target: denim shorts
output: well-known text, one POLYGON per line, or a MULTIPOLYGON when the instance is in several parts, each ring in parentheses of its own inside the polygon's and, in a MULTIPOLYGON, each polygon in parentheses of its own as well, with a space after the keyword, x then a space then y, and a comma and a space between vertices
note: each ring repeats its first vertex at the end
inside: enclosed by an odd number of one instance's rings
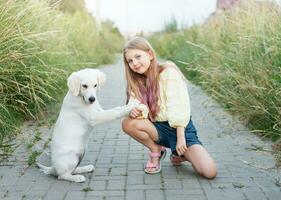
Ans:
MULTIPOLYGON (((176 132, 176 128, 170 127, 169 123, 166 121, 164 122, 153 122, 153 123, 157 130, 158 134, 158 140, 156 143, 160 145, 164 146, 171 149, 171 150, 174 154, 178 154, 176 152, 176 145, 177 139, 176 132)), ((191 118, 186 128, 185 129, 185 136, 187 147, 189 147, 195 144, 199 144, 202 145, 197 136, 197 131, 193 124, 191 118)))

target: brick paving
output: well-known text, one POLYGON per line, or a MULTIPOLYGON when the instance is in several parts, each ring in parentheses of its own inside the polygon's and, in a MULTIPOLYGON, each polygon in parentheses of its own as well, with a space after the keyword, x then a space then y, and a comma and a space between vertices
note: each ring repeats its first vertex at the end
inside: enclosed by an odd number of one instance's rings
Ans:
MULTIPOLYGON (((27 161, 30 155, 26 142, 21 142, 22 138, 17 139, 20 144, 9 159, 0 163, 0 199, 7 200, 29 199, 34 200, 38 199, 47 200, 88 200, 92 199, 129 200, 205 200, 281 200, 281 176, 280 169, 275 169, 275 162, 271 152, 271 141, 264 141, 254 135, 235 117, 226 112, 215 102, 211 99, 198 87, 190 83, 188 84, 192 107, 192 118, 198 130, 198 135, 206 148, 216 161, 218 169, 218 177, 213 180, 207 180, 196 174, 189 163, 176 167, 171 165, 167 156, 163 163, 162 173, 154 175, 148 175, 143 172, 143 167, 147 160, 147 149, 126 135, 121 130, 120 120, 115 121, 94 127, 85 156, 81 164, 95 164, 96 170, 92 173, 85 174, 87 179, 85 183, 72 183, 64 181, 60 181, 53 177, 44 174, 34 165, 28 166, 27 161)), ((107 75, 107 83, 99 95, 99 101, 106 109, 124 104, 125 84, 124 74, 120 63, 101 68, 107 75)), ((39 126, 33 122, 27 122, 22 129, 28 139, 37 132, 41 132, 42 140, 34 145, 31 150, 40 150, 48 139, 52 129, 46 126, 39 126)), ((40 162, 48 164, 48 146, 39 158, 40 162)))

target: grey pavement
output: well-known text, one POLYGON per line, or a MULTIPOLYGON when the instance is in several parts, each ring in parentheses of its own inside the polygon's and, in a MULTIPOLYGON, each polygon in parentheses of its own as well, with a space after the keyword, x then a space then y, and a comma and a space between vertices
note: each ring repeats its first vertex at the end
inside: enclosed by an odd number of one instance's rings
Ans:
MULTIPOLYGON (((42 162, 49 163, 48 151, 49 153, 48 142, 52 128, 45 125, 39 125, 35 122, 26 122, 22 129, 23 134, 15 143, 19 144, 11 157, 4 162, 0 162, 0 199, 9 200, 14 199, 75 200, 85 199, 140 200, 202 200, 281 200, 281 176, 280 169, 275 169, 275 162, 271 152, 271 143, 260 138, 251 133, 237 118, 224 111, 221 107, 203 92, 199 87, 190 83, 188 84, 192 107, 192 118, 198 130, 199 138, 215 160, 218 168, 218 176, 213 180, 207 180, 196 174, 189 163, 175 167, 171 165, 167 156, 162 164, 162 172, 155 175, 144 174, 143 167, 148 158, 148 150, 121 131, 120 119, 94 127, 85 156, 81 164, 94 164, 96 168, 94 172, 86 174, 86 183, 72 183, 58 180, 54 177, 43 174, 35 165, 28 166, 27 160, 31 158, 31 152, 46 147, 45 152, 39 158, 42 162), (41 133, 41 141, 28 148, 34 136, 37 132, 41 133)), ((125 104, 125 82, 124 73, 120 63, 101 68, 107 75, 107 82, 99 95, 99 101, 106 109, 125 104)))

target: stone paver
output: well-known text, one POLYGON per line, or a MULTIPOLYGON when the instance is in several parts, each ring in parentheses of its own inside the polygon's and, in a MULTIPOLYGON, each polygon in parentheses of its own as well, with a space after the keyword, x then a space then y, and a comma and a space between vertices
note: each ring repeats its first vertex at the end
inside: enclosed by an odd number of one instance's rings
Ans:
MULTIPOLYGON (((192 107, 192 118, 197 128, 200 139, 216 161, 219 173, 217 178, 213 180, 207 180, 196 174, 189 163, 176 167, 171 165, 167 156, 163 163, 163 168, 160 174, 148 175, 143 172, 143 166, 147 159, 147 149, 126 135, 121 130, 120 119, 95 127, 92 133, 86 153, 81 165, 93 163, 97 169, 92 173, 86 174, 87 179, 86 183, 71 183, 64 181, 60 181, 53 177, 45 175, 34 165, 28 166, 27 161, 29 155, 26 142, 19 146, 8 160, 0 163, 0 199, 6 200, 13 199, 72 200, 88 199, 137 200, 184 200, 226 200, 265 200, 281 200, 281 176, 280 169, 276 169, 269 141, 263 141, 245 128, 239 120, 223 110, 220 106, 206 95, 200 88, 188 83, 192 107), (262 147, 263 151, 259 151, 257 147, 262 147)), ((107 75, 107 81, 106 85, 99 94, 99 99, 104 108, 109 108, 125 104, 125 80, 120 62, 118 64, 101 68, 107 75)), ((37 127, 34 123, 27 123, 23 130, 31 135, 38 131, 42 132, 42 140, 31 148, 39 151, 49 138, 52 129, 46 126, 37 127)), ((39 160, 48 162, 48 155, 43 153, 39 160)), ((48 148, 44 151, 48 152, 48 148)))

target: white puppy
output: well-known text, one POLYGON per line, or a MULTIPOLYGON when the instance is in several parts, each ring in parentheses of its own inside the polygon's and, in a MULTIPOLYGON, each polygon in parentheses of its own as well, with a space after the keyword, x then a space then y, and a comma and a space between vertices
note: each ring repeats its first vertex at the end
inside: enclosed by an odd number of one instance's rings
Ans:
POLYGON ((140 104, 137 101, 131 102, 126 106, 118 107, 108 110, 103 110, 98 101, 96 94, 97 90, 105 81, 105 74, 97 69, 85 69, 72 73, 68 79, 68 84, 69 90, 64 99, 58 119, 55 125, 52 137, 51 150, 51 161, 52 165, 50 168, 38 163, 37 164, 44 173, 55 175, 60 179, 77 182, 85 182, 85 177, 77 174, 94 171, 94 165, 89 165, 81 167, 77 167, 82 159, 84 155, 90 132, 95 125, 122 117, 128 114, 134 108, 140 104))

